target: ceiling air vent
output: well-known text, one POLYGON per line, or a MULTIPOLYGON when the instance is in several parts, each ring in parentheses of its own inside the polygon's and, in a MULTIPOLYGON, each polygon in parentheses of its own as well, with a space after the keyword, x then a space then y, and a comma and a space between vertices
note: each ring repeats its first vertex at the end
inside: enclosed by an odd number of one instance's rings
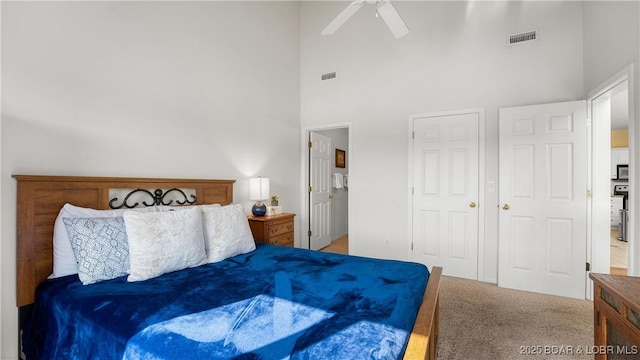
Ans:
POLYGON ((538 35, 537 30, 532 30, 534 31, 530 31, 522 33, 517 34, 509 35, 508 40, 508 44, 510 45, 514 45, 525 42, 530 41, 536 40, 538 39, 538 35))

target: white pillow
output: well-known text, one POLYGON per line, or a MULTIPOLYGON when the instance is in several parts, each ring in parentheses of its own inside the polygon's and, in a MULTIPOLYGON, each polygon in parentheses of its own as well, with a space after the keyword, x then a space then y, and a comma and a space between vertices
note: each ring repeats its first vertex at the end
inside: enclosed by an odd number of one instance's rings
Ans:
POLYGON ((217 262, 233 256, 246 253, 255 250, 256 246, 249 226, 247 217, 240 205, 228 205, 215 208, 202 208, 203 219, 205 231, 205 244, 208 258, 208 262, 217 262))
MULTIPOLYGON (((78 273, 78 266, 76 258, 74 254, 69 235, 62 218, 95 218, 118 217, 123 215, 125 211, 132 209, 100 210, 80 207, 67 203, 62 208, 58 214, 54 224, 53 243, 53 272, 48 278, 55 278, 78 273)), ((135 211, 153 211, 153 208, 140 208, 135 211)))
POLYGON ((202 205, 160 205, 154 206, 154 211, 156 212, 171 211, 187 209, 195 207, 201 208, 210 207, 219 207, 222 205, 218 204, 204 204, 202 205))
POLYGON ((128 277, 128 282, 139 281, 159 276, 165 273, 205 264, 207 259, 205 249, 201 216, 199 206, 188 209, 162 212, 146 213, 128 211, 123 214, 129 244, 130 264, 130 273, 128 277))
MULTIPOLYGON (((62 208, 57 216, 54 224, 53 243, 53 272, 48 278, 55 278, 78 273, 78 263, 73 250, 68 232, 62 219, 65 218, 91 218, 120 217, 127 211, 154 212, 171 211, 180 207, 172 206, 157 206, 129 209, 122 209, 100 210, 80 207, 67 203, 62 208)), ((195 207, 219 207, 219 204, 211 204, 209 205, 199 205, 195 207)))

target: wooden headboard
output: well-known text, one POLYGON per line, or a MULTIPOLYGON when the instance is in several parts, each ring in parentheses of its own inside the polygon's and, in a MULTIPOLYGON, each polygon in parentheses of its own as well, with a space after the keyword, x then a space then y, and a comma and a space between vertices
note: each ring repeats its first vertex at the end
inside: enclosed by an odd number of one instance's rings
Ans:
POLYGON ((53 226, 58 213, 65 203, 96 209, 109 209, 109 189, 174 189, 192 189, 195 193, 195 204, 210 204, 217 203, 225 205, 233 202, 233 184, 235 180, 168 179, 138 178, 57 176, 13 175, 17 182, 17 307, 33 303, 36 287, 53 272, 53 226))

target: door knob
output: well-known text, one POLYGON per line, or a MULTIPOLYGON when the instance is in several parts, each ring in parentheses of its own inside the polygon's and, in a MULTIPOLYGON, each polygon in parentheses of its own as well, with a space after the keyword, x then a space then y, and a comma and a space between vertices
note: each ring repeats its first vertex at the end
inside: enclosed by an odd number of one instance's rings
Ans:
POLYGON ((509 210, 510 208, 510 206, 508 204, 504 204, 502 207, 503 210, 509 210))
POLYGON ((474 208, 478 205, 474 202, 470 202, 469 205, 469 207, 474 208))

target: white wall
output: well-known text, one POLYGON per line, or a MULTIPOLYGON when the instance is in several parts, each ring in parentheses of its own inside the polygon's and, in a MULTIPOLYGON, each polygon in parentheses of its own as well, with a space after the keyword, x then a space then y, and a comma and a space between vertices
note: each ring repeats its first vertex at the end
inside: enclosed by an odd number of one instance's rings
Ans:
POLYGON ((294 2, 2 2, 2 74, 1 173, 2 191, 1 273, 2 359, 17 358, 17 309, 15 305, 15 212, 16 186, 11 174, 29 174, 236 179, 234 198, 236 202, 248 203, 248 178, 255 175, 271 177, 272 193, 278 193, 285 211, 297 213, 300 200, 298 182, 300 165, 299 146, 299 4, 294 2))
MULTIPOLYGON (((486 181, 498 181, 497 115, 500 107, 580 99, 583 93, 582 24, 582 3, 574 2, 409 2, 394 1, 394 5, 412 32, 398 40, 393 37, 380 18, 376 20, 374 7, 366 5, 332 36, 321 36, 320 32, 346 5, 342 2, 303 2, 301 6, 301 118, 303 128, 338 122, 352 122, 351 163, 350 167, 351 221, 349 228, 350 250, 353 254, 404 259, 409 258, 410 234, 408 227, 408 120, 410 114, 482 107, 486 108, 486 181), (513 47, 506 45, 507 35, 533 29, 539 30, 541 40, 513 47), (338 72, 335 80, 320 81, 320 75, 330 71, 338 72)), ((483 281, 497 281, 497 243, 498 193, 488 193, 485 189, 486 241, 483 281)))
POLYGON ((631 202, 632 209, 630 221, 635 225, 633 237, 630 241, 629 249, 634 254, 635 262, 629 264, 629 275, 640 276, 640 218, 640 191, 640 157, 637 148, 640 144, 640 75, 640 19, 640 5, 638 1, 626 2, 622 1, 613 3, 608 1, 592 2, 584 2, 584 93, 587 94, 628 66, 633 65, 634 81, 634 86, 628 90, 636 100, 629 119, 629 129, 630 145, 636 146, 630 149, 632 156, 632 172, 631 176, 633 196, 631 202))
POLYGON ((640 3, 636 1, 585 1, 583 6, 584 20, 584 93, 586 94, 630 64, 635 64, 638 72, 640 34, 639 22, 640 14, 640 3))

